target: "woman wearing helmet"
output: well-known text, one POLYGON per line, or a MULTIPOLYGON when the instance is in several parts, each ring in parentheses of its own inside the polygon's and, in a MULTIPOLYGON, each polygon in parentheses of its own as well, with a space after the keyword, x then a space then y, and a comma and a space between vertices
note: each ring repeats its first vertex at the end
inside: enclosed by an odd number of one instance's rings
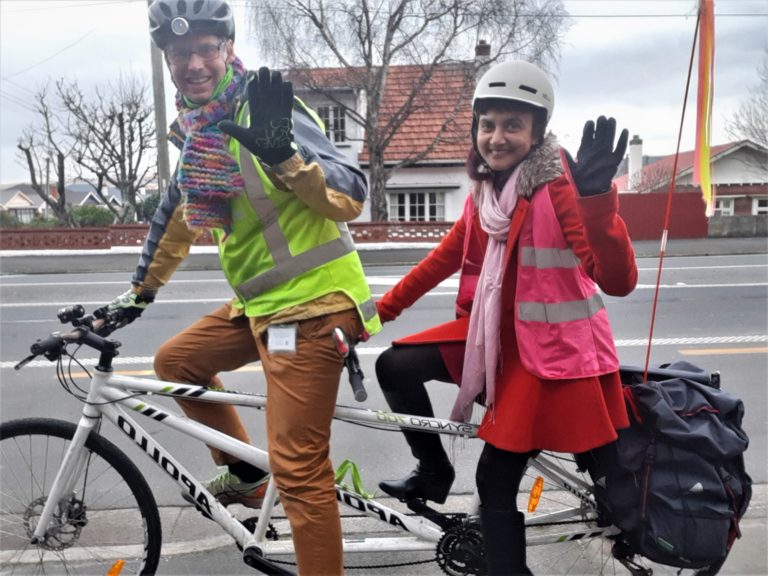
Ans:
MULTIPOLYGON (((618 362, 607 316, 598 289, 618 297, 632 292, 638 279, 633 250, 624 223, 618 215, 617 192, 611 181, 626 149, 627 133, 623 131, 614 150, 615 120, 602 117, 586 123, 576 162, 545 129, 555 106, 551 83, 544 72, 528 62, 517 61, 496 64, 479 79, 473 100, 472 147, 466 165, 474 185, 463 214, 437 248, 376 303, 383 321, 390 321, 440 282, 460 270, 455 320, 397 341, 377 360, 377 376, 393 411, 432 416, 432 411, 423 382, 432 379, 461 383, 451 419, 469 421, 476 399, 487 406, 478 434, 486 442, 476 471, 489 574, 530 574, 525 557, 524 517, 515 506, 519 485, 528 458, 540 450, 583 452, 616 440, 617 430, 629 425, 618 375, 618 362)), ((380 483, 382 490, 404 500, 418 498, 444 502, 455 474, 437 435, 407 431, 406 438, 420 464, 406 479, 380 483)))

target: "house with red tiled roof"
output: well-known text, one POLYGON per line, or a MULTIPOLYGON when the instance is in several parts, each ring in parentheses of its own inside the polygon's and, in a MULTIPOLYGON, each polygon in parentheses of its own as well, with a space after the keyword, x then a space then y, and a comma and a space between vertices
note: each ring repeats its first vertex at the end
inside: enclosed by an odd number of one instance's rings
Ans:
MULTIPOLYGON (((420 86, 414 99, 410 97, 423 78, 424 69, 415 65, 389 66, 378 121, 382 128, 395 121, 400 126, 392 134, 384 155, 384 167, 391 173, 386 185, 386 194, 390 221, 455 221, 460 217, 469 186, 464 165, 470 147, 471 101, 475 83, 476 64, 472 62, 457 62, 442 65, 431 71, 431 78, 420 86), (404 108, 411 114, 401 122, 404 108)), ((371 164, 371 153, 365 139, 367 88, 374 80, 364 68, 315 68, 291 70, 288 74, 299 97, 317 112, 325 124, 327 133, 337 146, 355 160, 368 172, 371 164)), ((370 208, 368 203, 359 221, 370 220, 370 208)))
MULTIPOLYGON (((752 141, 744 140, 711 146, 711 175, 714 191, 716 216, 747 216, 768 215, 768 149, 752 141)), ((673 171, 675 159, 674 154, 649 160, 642 155, 642 141, 636 134, 630 142, 626 171, 614 180, 620 193, 648 193, 667 192, 673 171)), ((677 162, 676 192, 692 192, 699 188, 693 184, 694 151, 680 152, 677 162)))

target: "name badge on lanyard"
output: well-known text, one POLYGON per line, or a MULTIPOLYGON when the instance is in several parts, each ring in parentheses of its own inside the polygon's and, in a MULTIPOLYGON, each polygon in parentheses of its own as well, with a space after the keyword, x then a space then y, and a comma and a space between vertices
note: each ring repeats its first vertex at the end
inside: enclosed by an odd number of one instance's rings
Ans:
POLYGON ((297 324, 280 324, 270 325, 267 329, 267 348, 270 353, 296 353, 297 324))

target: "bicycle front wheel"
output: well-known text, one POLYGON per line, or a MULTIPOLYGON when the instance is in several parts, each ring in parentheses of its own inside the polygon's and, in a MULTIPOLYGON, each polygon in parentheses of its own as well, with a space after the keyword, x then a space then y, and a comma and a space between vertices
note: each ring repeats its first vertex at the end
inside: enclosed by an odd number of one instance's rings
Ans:
POLYGON ((55 510, 53 519, 41 542, 32 545, 31 539, 52 483, 76 429, 72 423, 51 419, 32 418, 0 423, 0 565, 4 574, 106 574, 113 566, 122 568, 121 574, 154 574, 159 560, 162 539, 160 519, 156 503, 147 483, 137 468, 116 446, 100 435, 92 432, 87 441, 83 468, 71 493, 64 495, 55 510))

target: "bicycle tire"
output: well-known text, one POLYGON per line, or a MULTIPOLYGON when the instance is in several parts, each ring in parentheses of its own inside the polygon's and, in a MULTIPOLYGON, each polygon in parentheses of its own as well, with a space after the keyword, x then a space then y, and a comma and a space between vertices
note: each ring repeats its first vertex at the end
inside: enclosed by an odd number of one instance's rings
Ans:
MULTIPOLYGON (((121 574, 154 575, 158 565, 162 542, 162 529, 156 501, 144 477, 130 459, 111 442, 93 431, 85 443, 89 452, 87 471, 78 481, 75 492, 66 504, 66 521, 50 532, 43 543, 36 545, 31 544, 29 535, 65 452, 77 428, 70 422, 45 418, 29 418, 0 423, 0 518, 2 522, 2 538, 0 542, 0 566, 14 574, 45 573, 88 574, 99 573, 104 574, 121 559, 125 562, 121 574)), ((64 518, 63 506, 56 511, 56 519, 64 518)))
MULTIPOLYGON (((679 575, 696 576, 708 576, 716 574, 720 566, 712 566, 709 570, 685 569, 656 563, 628 551, 625 555, 638 572, 633 572, 614 555, 614 546, 621 550, 620 536, 591 535, 602 528, 603 521, 598 522, 596 509, 587 505, 582 507, 581 513, 569 521, 552 523, 534 527, 528 526, 525 532, 530 544, 527 548, 528 565, 534 574, 573 574, 618 575, 641 574, 642 569, 655 576, 679 575), (573 538, 548 544, 530 545, 531 540, 552 533, 560 535, 573 531, 573 538)), ((580 500, 570 491, 556 486, 534 468, 530 467, 525 472, 519 493, 518 508, 524 512, 528 510, 529 495, 536 478, 541 475, 544 481, 538 508, 532 512, 527 512, 526 522, 530 523, 543 514, 552 514, 564 509, 580 507, 580 500)), ((548 461, 555 464, 558 469, 577 477, 591 487, 592 481, 587 472, 579 470, 573 455, 547 453, 548 461)))

